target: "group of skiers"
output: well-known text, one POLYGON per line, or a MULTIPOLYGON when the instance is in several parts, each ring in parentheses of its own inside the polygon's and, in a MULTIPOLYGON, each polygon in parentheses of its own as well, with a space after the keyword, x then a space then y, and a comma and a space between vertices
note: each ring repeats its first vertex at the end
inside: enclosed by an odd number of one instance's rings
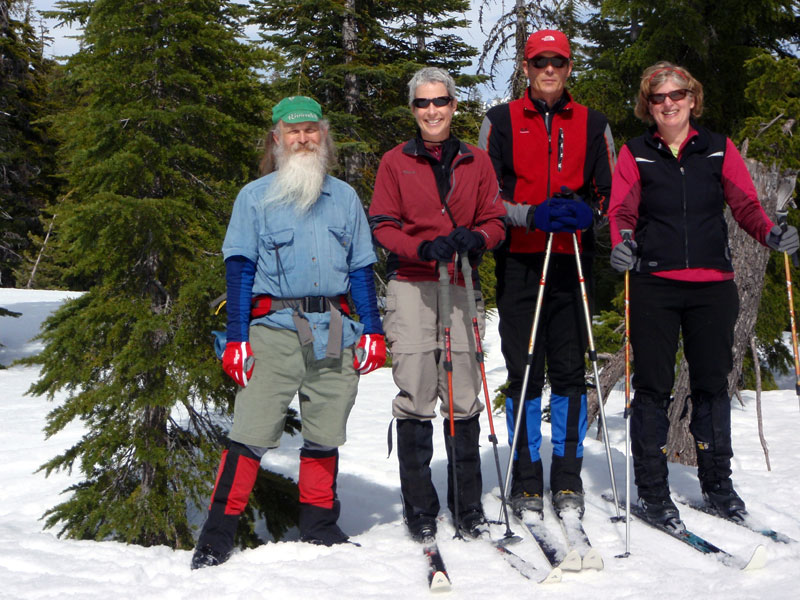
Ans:
POLYGON ((776 226, 763 211, 741 156, 730 140, 697 124, 703 105, 702 85, 683 67, 661 61, 643 72, 635 113, 652 128, 622 146, 618 162, 608 121, 602 114, 575 102, 565 88, 573 66, 569 41, 561 31, 541 30, 529 36, 522 66, 530 84, 522 98, 489 109, 482 126, 478 148, 455 138, 450 127, 458 103, 454 79, 441 68, 422 68, 409 81, 409 105, 418 126, 416 135, 382 156, 367 217, 353 188, 326 173, 336 159, 329 127, 316 100, 302 96, 286 97, 274 107, 259 178, 243 187, 236 200, 223 246, 227 287, 227 337, 222 368, 238 383, 233 422, 191 568, 219 565, 230 556, 239 517, 245 508, 264 452, 279 445, 289 404, 298 394, 303 438, 299 474, 299 535, 306 542, 331 545, 349 540, 337 525, 339 506, 336 491, 339 454, 360 376, 384 365, 388 341, 397 393, 392 401, 404 518, 412 539, 425 542, 435 539, 440 504, 430 468, 437 403, 443 416, 449 469, 447 503, 457 531, 474 538, 486 532, 479 447, 482 380, 474 348, 484 330, 484 308, 476 268, 482 254, 494 250, 501 348, 508 372, 506 423, 514 445, 509 503, 515 514, 542 514, 545 491, 540 445, 543 389, 548 376, 552 449, 549 478, 550 499, 556 512, 585 509, 581 469, 587 422, 585 363, 588 336, 579 271, 591 282, 595 223, 608 215, 612 242, 611 265, 619 271, 631 270, 631 339, 635 360, 631 431, 635 478, 642 507, 651 519, 676 529, 682 525, 668 488, 666 447, 669 406, 679 334, 689 363, 692 401, 691 428, 698 447, 698 473, 705 501, 725 516, 746 509, 731 484, 731 431, 727 376, 732 367, 732 345, 738 302, 723 211, 726 202, 738 224, 759 242, 782 253, 798 250, 797 229, 776 226), (373 279, 374 243, 388 251, 385 311, 381 321, 373 279))

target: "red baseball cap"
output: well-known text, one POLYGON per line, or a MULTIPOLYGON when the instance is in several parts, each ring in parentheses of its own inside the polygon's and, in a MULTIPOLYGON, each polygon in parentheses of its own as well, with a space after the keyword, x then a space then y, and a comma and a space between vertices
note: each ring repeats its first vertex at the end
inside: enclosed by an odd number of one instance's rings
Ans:
POLYGON ((562 32, 555 30, 542 30, 532 33, 527 41, 525 48, 525 58, 530 59, 544 52, 554 52, 566 58, 570 58, 571 55, 569 42, 566 37, 562 32))

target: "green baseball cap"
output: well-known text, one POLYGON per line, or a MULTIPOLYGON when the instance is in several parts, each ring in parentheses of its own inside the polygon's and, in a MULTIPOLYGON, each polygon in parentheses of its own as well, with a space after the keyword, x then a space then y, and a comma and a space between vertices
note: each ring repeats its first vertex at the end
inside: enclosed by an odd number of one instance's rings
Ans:
POLYGON ((305 96, 291 96, 283 99, 272 109, 272 118, 273 124, 283 121, 285 123, 316 122, 322 119, 322 110, 320 104, 314 100, 305 96))

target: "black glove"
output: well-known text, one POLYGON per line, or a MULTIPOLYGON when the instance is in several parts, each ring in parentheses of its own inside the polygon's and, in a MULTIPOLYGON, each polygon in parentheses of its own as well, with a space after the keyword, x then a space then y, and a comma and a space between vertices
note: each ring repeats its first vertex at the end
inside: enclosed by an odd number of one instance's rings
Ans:
POLYGON ((481 233, 472 231, 465 227, 461 226, 456 228, 450 233, 449 237, 455 245, 457 251, 461 253, 466 252, 473 252, 481 250, 485 247, 485 238, 481 233))
POLYGON ((455 243, 449 236, 437 236, 434 240, 422 242, 419 246, 417 251, 418 255, 422 260, 427 261, 450 262, 454 254, 457 250, 455 243))
POLYGON ((612 250, 610 257, 611 266, 618 272, 622 272, 630 270, 634 267, 636 260, 635 251, 637 247, 636 242, 631 240, 626 242, 624 241, 617 244, 612 250))
POLYGON ((788 226, 784 232, 779 225, 775 225, 770 231, 767 236, 766 243, 769 247, 779 252, 785 252, 793 255, 800 247, 800 241, 797 229, 793 226, 788 226))

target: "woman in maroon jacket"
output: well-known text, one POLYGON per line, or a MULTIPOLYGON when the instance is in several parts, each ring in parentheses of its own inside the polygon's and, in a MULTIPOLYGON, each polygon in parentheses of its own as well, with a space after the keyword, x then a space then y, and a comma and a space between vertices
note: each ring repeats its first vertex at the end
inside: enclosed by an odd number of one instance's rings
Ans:
POLYGON ((621 150, 613 177, 609 214, 612 244, 611 265, 618 271, 632 270, 630 298, 631 340, 635 358, 634 397, 632 404, 631 438, 635 478, 641 504, 650 518, 668 527, 684 528, 669 492, 666 450, 669 422, 667 411, 674 380, 675 359, 680 333, 690 372, 691 404, 690 428, 697 445, 698 474, 705 502, 721 515, 736 519, 746 514, 744 503, 731 483, 731 425, 727 378, 733 364, 732 354, 733 334, 739 306, 724 216, 725 203, 729 206, 737 223, 757 241, 776 250, 794 252, 798 247, 798 232, 791 226, 784 232, 766 216, 742 158, 729 138, 700 127, 695 120, 703 110, 703 86, 684 68, 662 61, 644 70, 634 114, 653 126, 643 136, 630 140, 621 150), (624 242, 622 231, 632 231, 632 241, 624 242))
MULTIPOLYGON (((384 326, 392 351, 392 374, 400 391, 393 400, 392 411, 397 421, 397 448, 405 520, 412 538, 425 542, 435 537, 439 500, 431 479, 432 435, 438 400, 448 398, 441 326, 442 306, 438 306, 438 264, 448 264, 450 279, 455 458, 448 455, 448 463, 455 461, 458 485, 458 502, 454 501, 453 489, 448 485, 448 503, 457 528, 475 538, 487 529, 481 504, 482 488, 479 446, 479 422, 481 381, 470 345, 472 331, 464 280, 454 263, 457 253, 478 257, 484 251, 494 249, 505 237, 504 208, 498 197, 498 185, 489 157, 481 150, 458 140, 449 130, 457 106, 455 84, 451 76, 440 68, 423 68, 409 81, 409 103, 418 125, 418 135, 384 154, 378 170, 369 216, 375 241, 389 252, 387 264, 388 278, 384 326)), ((476 295, 481 332, 483 328, 483 304, 478 286, 468 292, 476 295)), ((439 408, 443 417, 448 418, 447 403, 439 408)), ((478 283, 477 272, 473 270, 473 282, 478 283)), ((449 433, 449 421, 445 420, 445 431, 449 433)))

